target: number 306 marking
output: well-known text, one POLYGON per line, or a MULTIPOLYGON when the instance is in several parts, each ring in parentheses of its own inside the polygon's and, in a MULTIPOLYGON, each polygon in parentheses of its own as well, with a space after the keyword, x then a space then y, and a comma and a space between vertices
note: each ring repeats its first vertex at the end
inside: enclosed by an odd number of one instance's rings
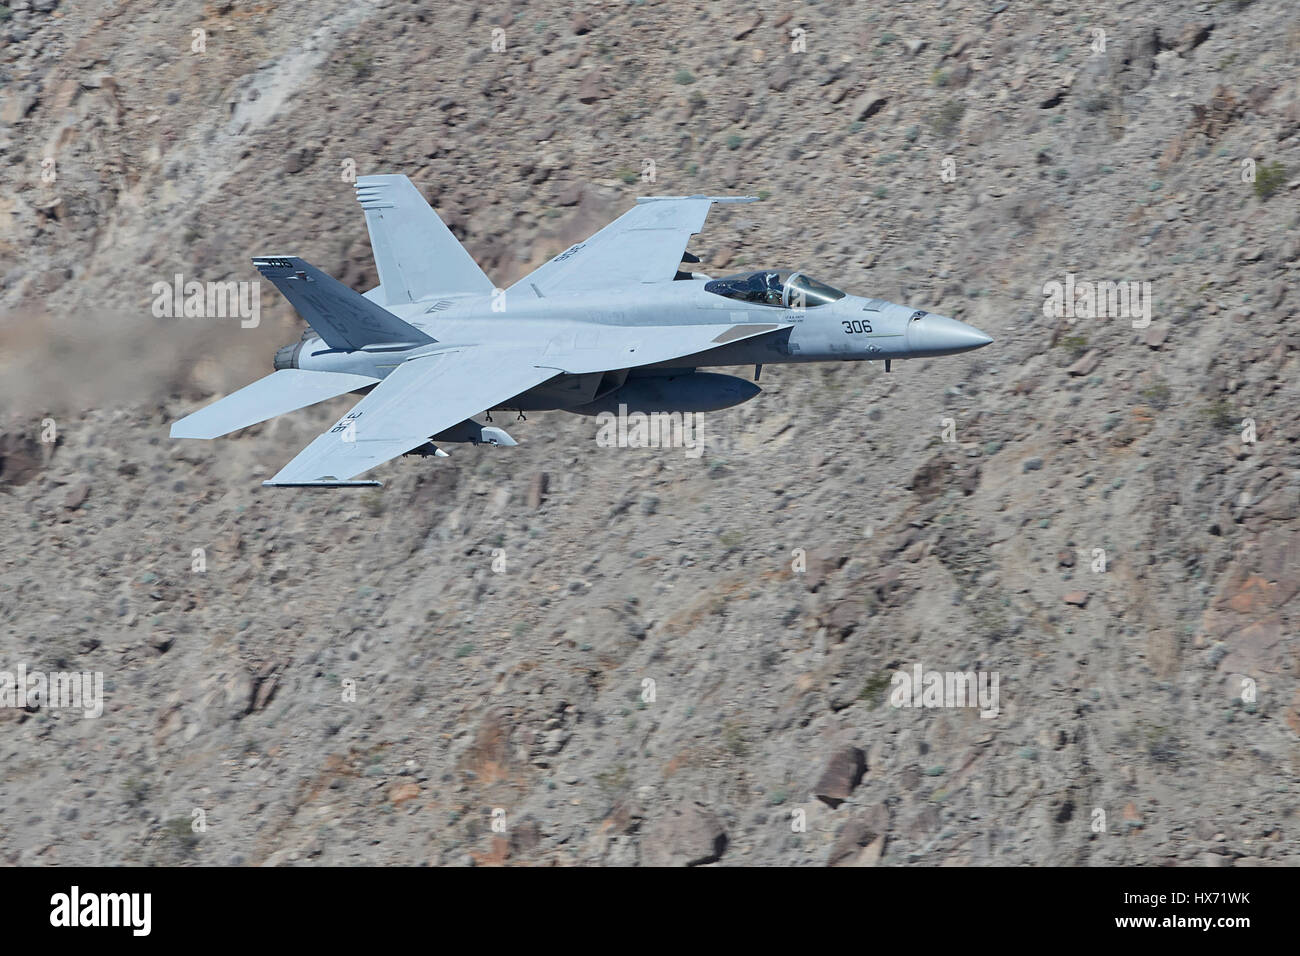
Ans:
POLYGON ((843 320, 841 324, 843 325, 846 334, 859 333, 870 333, 873 331, 870 322, 866 320, 853 320, 851 321, 843 320))

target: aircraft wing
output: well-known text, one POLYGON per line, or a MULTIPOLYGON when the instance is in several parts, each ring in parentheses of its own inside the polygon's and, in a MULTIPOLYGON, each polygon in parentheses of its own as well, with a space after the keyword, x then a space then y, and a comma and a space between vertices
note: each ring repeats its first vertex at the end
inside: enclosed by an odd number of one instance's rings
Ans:
POLYGON ((534 351, 470 347, 413 358, 398 366, 337 423, 311 443, 264 485, 318 485, 371 484, 375 482, 353 482, 349 479, 425 443, 430 437, 557 375, 558 369, 537 367, 538 355, 534 351))
POLYGON ((507 292, 520 292, 543 297, 551 293, 593 290, 637 283, 649 283, 672 280, 683 258, 686 245, 692 235, 701 231, 711 205, 716 202, 738 203, 755 201, 756 197, 691 196, 687 197, 642 197, 637 200, 638 205, 584 241, 569 248, 512 286, 507 292))
POLYGON ((263 484, 269 486, 378 484, 372 481, 352 482, 353 477, 425 443, 430 437, 563 373, 574 374, 632 367, 668 361, 736 341, 768 335, 790 327, 789 322, 698 325, 690 327, 606 329, 589 349, 572 335, 558 335, 545 349, 464 346, 409 359, 397 367, 348 413, 263 484))

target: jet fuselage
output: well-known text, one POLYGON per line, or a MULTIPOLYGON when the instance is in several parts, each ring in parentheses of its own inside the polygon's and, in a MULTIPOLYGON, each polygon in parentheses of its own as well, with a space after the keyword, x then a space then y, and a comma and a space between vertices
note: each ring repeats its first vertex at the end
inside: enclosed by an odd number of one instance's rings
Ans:
MULTIPOLYGON (((450 296, 431 303, 386 306, 395 314, 436 341, 417 348, 378 345, 355 351, 330 350, 320 339, 304 340, 293 365, 308 370, 351 372, 384 378, 392 368, 417 355, 461 347, 486 345, 534 349, 542 366, 547 355, 601 348, 613 342, 637 343, 678 327, 725 324, 744 329, 771 324, 789 326, 765 335, 711 347, 691 355, 648 365, 636 365, 634 351, 628 353, 633 376, 699 368, 829 361, 888 361, 956 354, 986 345, 992 340, 979 330, 953 319, 908 306, 853 295, 802 308, 738 301, 705 290, 708 279, 690 279, 655 285, 642 300, 632 295, 611 310, 608 293, 573 293, 542 297, 517 291, 486 296, 450 296)), ((571 360, 560 360, 556 370, 567 374, 521 396, 504 407, 528 410, 562 409, 582 405, 625 380, 571 367, 571 360)))

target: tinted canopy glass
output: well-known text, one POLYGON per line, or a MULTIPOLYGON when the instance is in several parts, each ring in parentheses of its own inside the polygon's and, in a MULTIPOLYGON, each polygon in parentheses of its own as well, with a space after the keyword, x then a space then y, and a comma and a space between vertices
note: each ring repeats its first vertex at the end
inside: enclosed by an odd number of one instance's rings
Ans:
POLYGON ((811 308, 843 298, 845 293, 802 273, 779 270, 762 270, 754 272, 734 274, 710 281, 704 287, 708 292, 747 303, 789 308, 811 308))

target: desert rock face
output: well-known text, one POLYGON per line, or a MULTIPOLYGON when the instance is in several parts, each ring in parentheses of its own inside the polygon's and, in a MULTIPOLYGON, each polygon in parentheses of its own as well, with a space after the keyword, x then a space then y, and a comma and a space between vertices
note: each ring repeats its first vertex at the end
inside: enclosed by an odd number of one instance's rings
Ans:
POLYGON ((0 671, 102 672, 102 716, 43 706, 0 707, 0 859, 7 863, 813 865, 1296 863, 1300 752, 1299 550, 1300 29, 1290 1, 985 4, 562 4, 373 2, 133 4, 13 0, 0 32, 0 671), (361 291, 377 281, 352 175, 405 172, 503 288, 648 195, 751 193, 765 202, 716 209, 691 247, 706 272, 793 265, 846 289, 952 315, 993 334, 996 344, 967 356, 879 365, 768 366, 753 402, 705 417, 706 450, 599 448, 594 420, 555 412, 506 423, 518 448, 451 447, 450 459, 403 458, 376 471, 384 489, 325 493, 259 485, 355 401, 344 397, 210 443, 168 439, 169 423, 269 371, 272 354, 304 326, 268 285, 256 329, 232 319, 155 318, 155 282, 257 280, 250 255, 298 254, 361 291), (915 669, 997 675, 997 708, 894 706, 915 669), (1048 315, 1049 284, 1149 282, 1144 316, 1048 315))

